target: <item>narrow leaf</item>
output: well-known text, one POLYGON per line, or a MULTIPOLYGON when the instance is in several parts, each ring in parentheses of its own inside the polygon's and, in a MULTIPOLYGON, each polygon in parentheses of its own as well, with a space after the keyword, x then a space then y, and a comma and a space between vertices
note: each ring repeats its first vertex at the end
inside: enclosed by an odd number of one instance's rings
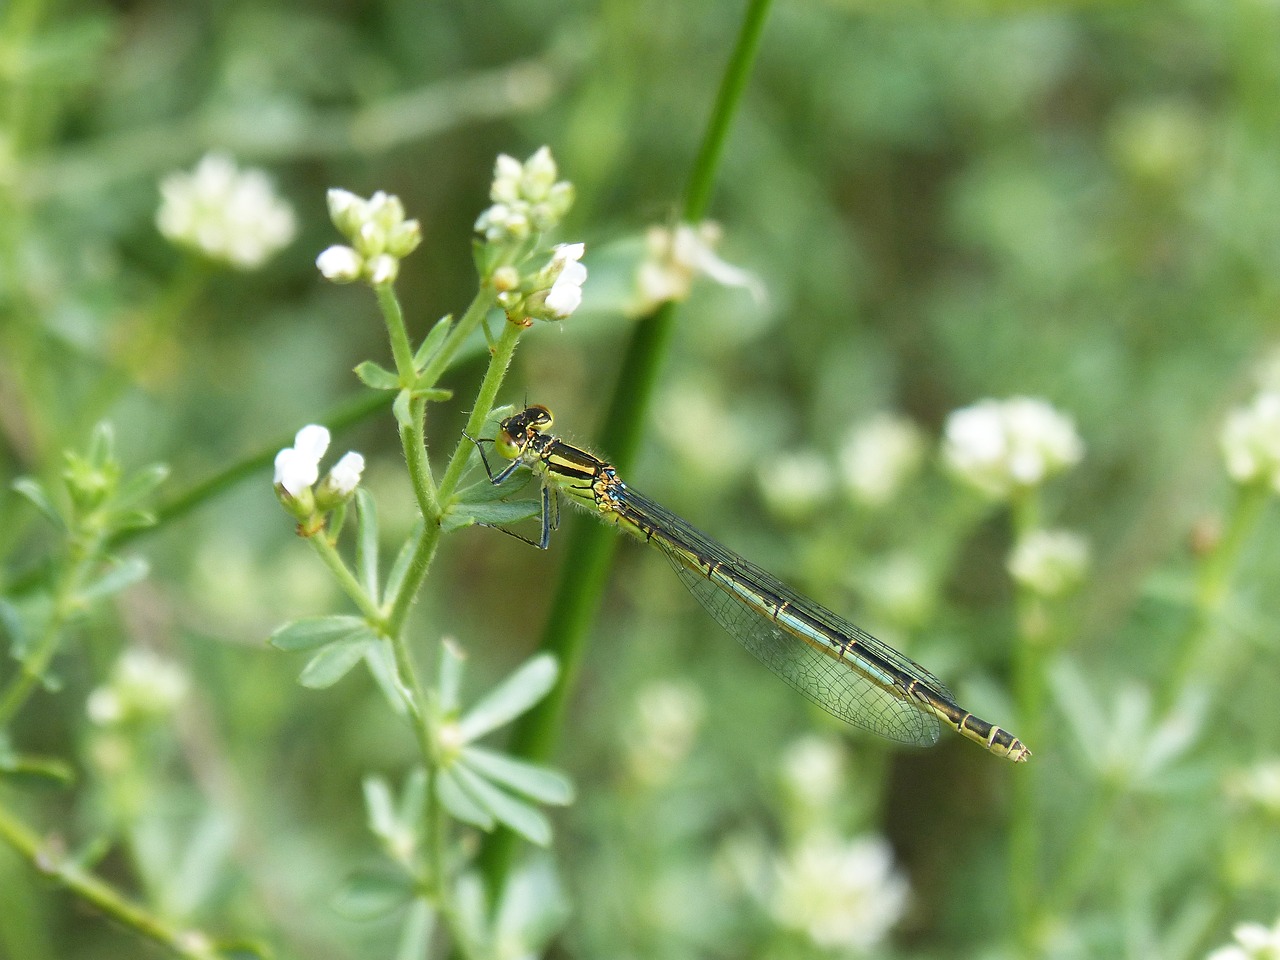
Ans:
POLYGON ((414 426, 413 419, 410 408, 411 394, 409 390, 401 389, 393 403, 392 411, 395 419, 400 426, 410 428, 414 426))
POLYGON ((303 618, 283 625, 271 635, 268 642, 275 648, 285 651, 296 651, 307 650, 343 640, 371 639, 376 636, 363 618, 347 615, 331 615, 326 616, 303 618))
POLYGON ((461 750, 460 761, 474 771, 490 780, 501 784, 531 799, 545 804, 561 806, 571 803, 574 797, 572 782, 565 775, 546 767, 526 762, 474 745, 470 745, 461 750))
POLYGON ((118 592, 135 583, 144 579, 149 573, 149 565, 143 557, 131 557, 117 563, 109 570, 97 579, 89 583, 78 592, 77 599, 82 604, 87 605, 118 592))
POLYGON ((500 484, 494 484, 486 478, 469 485, 458 492, 457 499, 459 503, 484 503, 506 499, 528 485, 530 477, 527 471, 518 471, 500 484))
POLYGON ((63 787, 69 786, 75 782, 75 773, 72 767, 60 758, 31 755, 7 754, 0 754, 0 780, 8 780, 16 785, 50 786, 63 787))
POLYGON ((416 894, 413 880, 403 873, 384 870, 366 870, 357 872, 348 877, 334 895, 333 904, 335 911, 348 919, 369 920, 384 916, 404 905, 416 894))
POLYGON ((304 668, 299 677, 299 683, 303 686, 312 689, 323 689, 333 685, 349 672, 351 668, 363 658, 369 641, 362 639, 340 641, 321 648, 311 659, 304 668))
POLYGON ((353 371, 364 385, 376 390, 395 390, 400 388, 399 380, 396 374, 371 360, 366 360, 356 366, 353 371))
POLYGON ((498 820, 536 845, 547 847, 551 840, 551 828, 549 820, 537 809, 500 789, 489 781, 464 766, 459 765, 452 768, 459 782, 471 796, 498 820))
POLYGON ((385 840, 394 836, 399 828, 390 787, 384 778, 374 775, 369 775, 364 778, 362 785, 367 815, 367 821, 371 832, 377 837, 385 840))
POLYGON ((389 604, 398 595, 418 544, 421 540, 424 528, 424 521, 419 518, 410 534, 399 551, 388 576, 382 603, 389 604))
POLYGON ((414 365, 417 370, 423 369, 433 357, 446 338, 452 325, 453 315, 449 314, 437 321, 424 339, 414 356, 414 365))
POLYGON ((447 531, 459 529, 478 523, 494 526, 510 524, 540 516, 542 508, 540 501, 518 500, 516 501, 500 501, 489 503, 456 503, 446 512, 442 522, 442 529, 447 531))
POLYGON ((170 475, 170 470, 167 464, 157 463, 145 466, 133 473, 125 480, 116 496, 116 507, 133 506, 149 497, 170 475))
POLYGON ((406 911, 394 960, 417 960, 428 956, 435 927, 435 913, 430 903, 421 897, 417 897, 406 911))
POLYGON ((358 522, 357 526, 356 565, 358 576, 367 596, 375 599, 378 595, 378 547, 379 537, 377 511, 372 495, 362 486, 357 488, 355 495, 358 522))
POLYGON ((14 480, 11 485, 12 489, 32 503, 39 511, 58 527, 62 528, 66 526, 64 519, 55 506, 44 487, 40 482, 30 477, 21 477, 14 480))
POLYGON ((402 716, 406 715, 408 695, 399 681, 394 660, 394 655, 388 643, 379 638, 375 641, 367 644, 364 656, 367 667, 391 708, 395 713, 402 716))
POLYGON ((460 721, 460 731, 464 743, 470 742, 506 724, 529 709, 544 697, 554 687, 559 671, 554 657, 549 654, 541 654, 532 658, 473 706, 460 721))
POLYGON ((496 822, 495 817, 471 795, 460 783, 455 773, 455 766, 441 771, 437 777, 436 794, 442 805, 455 819, 478 827, 487 831, 492 830, 496 822))
POLYGON ((452 637, 444 637, 441 642, 437 681, 437 688, 441 713, 448 718, 454 715, 460 706, 460 697, 461 681, 466 659, 465 652, 452 637))

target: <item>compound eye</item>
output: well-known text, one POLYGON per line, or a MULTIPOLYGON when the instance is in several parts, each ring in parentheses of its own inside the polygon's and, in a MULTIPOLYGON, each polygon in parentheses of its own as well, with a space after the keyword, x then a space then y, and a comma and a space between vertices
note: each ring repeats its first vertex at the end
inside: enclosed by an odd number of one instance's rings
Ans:
POLYGON ((504 458, 510 460, 518 459, 522 455, 524 444, 523 439, 518 439, 505 429, 501 429, 494 442, 496 451, 504 458))

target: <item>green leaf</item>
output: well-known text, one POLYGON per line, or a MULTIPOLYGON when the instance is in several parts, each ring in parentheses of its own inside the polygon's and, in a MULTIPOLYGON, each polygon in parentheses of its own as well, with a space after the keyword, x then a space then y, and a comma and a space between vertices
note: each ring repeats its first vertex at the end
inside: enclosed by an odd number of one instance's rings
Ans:
POLYGON ((475 772, 488 779, 511 789, 531 799, 545 804, 561 806, 571 803, 575 797, 571 781, 565 775, 546 767, 526 762, 474 745, 469 745, 462 750, 459 760, 475 772))
POLYGON ((308 650, 328 644, 346 640, 363 640, 374 639, 376 635, 363 618, 347 615, 329 615, 295 620, 280 627, 271 635, 268 642, 281 651, 295 651, 308 650))
POLYGON ((549 654, 539 654, 528 661, 471 708, 460 721, 459 728, 463 743, 468 743, 506 724, 529 709, 544 697, 554 686, 559 673, 555 658, 549 654))
POLYGON ((403 716, 407 713, 407 696, 398 679, 393 652, 389 644, 379 639, 375 642, 370 642, 366 647, 364 656, 367 667, 391 708, 397 714, 403 716))
POLYGON ((469 485, 458 492, 456 500, 460 503, 486 503, 506 499, 529 484, 530 474, 526 471, 518 471, 499 484, 494 484, 486 478, 469 485))
POLYGON ((436 403, 446 402, 453 398, 453 391, 445 388, 437 388, 426 385, 424 381, 420 380, 415 382, 413 393, 414 396, 424 398, 427 402, 436 403))
POLYGON ((446 637, 441 640, 437 680, 437 690, 440 712, 447 717, 454 715, 460 706, 460 697, 461 681, 466 659, 464 650, 452 638, 446 637))
POLYGON ((409 825, 420 823, 425 809, 427 778, 426 771, 420 767, 415 767, 406 778, 396 812, 400 822, 409 825))
POLYGON ((537 809, 502 790, 481 776, 461 765, 455 765, 451 770, 467 793, 496 819, 534 844, 545 847, 550 844, 552 834, 549 820, 537 809))
POLYGON ((415 369, 422 370, 433 357, 446 338, 452 325, 453 315, 448 314, 436 322, 415 353, 414 360, 415 369))
POLYGON ((455 819, 478 827, 487 831, 492 830, 496 823, 495 818, 488 811, 459 781, 455 766, 441 770, 437 777, 436 786, 436 794, 442 805, 455 819))
POLYGON ((115 505, 117 509, 134 506, 148 498, 170 475, 170 470, 167 464, 157 463, 142 467, 124 480, 116 496, 115 505))
POLYGON ((21 495, 34 505, 39 511, 58 527, 65 529, 67 523, 54 504, 43 485, 33 477, 19 477, 12 482, 11 486, 14 491, 21 495))
POLYGON ((149 573, 149 565, 143 557, 131 557, 117 563, 103 575, 81 588, 76 599, 82 604, 88 605, 122 590, 144 579, 149 573))
POLYGON ((371 389, 388 391, 399 389, 401 385, 397 374, 370 360, 366 360, 355 367, 354 371, 360 381, 371 389))
POLYGON ((379 536, 376 506, 372 496, 362 485, 356 489, 355 497, 357 521, 356 567, 358 576, 367 596, 374 599, 378 596, 378 550, 379 536))
POLYGON ((360 920, 369 920, 384 916, 401 907, 414 897, 416 892, 412 878, 402 872, 385 870, 365 870, 354 873, 345 880, 334 895, 333 906, 336 912, 349 919, 360 920))
POLYGON ((362 784, 369 829, 377 837, 384 840, 394 837, 400 828, 394 806, 391 788, 384 778, 374 775, 369 775, 364 778, 362 784))
POLYGON ((11 754, 0 752, 0 780, 6 780, 16 785, 67 787, 75 783, 75 773, 73 768, 60 758, 31 755, 11 754))
POLYGON ((498 501, 491 503, 455 503, 446 512, 441 523, 442 530, 449 531, 460 529, 479 523, 491 526, 501 526, 540 516, 542 509, 541 501, 518 500, 516 501, 498 501))
POLYGON ((303 686, 312 689, 323 689, 333 685, 349 672, 351 668, 363 658, 370 640, 365 639, 334 642, 321 648, 309 661, 299 676, 299 683, 303 686))
POLYGON ((414 426, 412 414, 410 409, 411 395, 410 391, 401 389, 392 405, 392 411, 395 419, 400 426, 412 429, 414 426))
POLYGON ((393 960, 418 960, 429 955, 430 947, 435 927, 435 913, 430 903, 421 897, 417 897, 407 910, 401 928, 401 932, 393 960))
POLYGON ((166 879, 166 902, 179 916, 191 916, 208 903, 227 862, 236 831, 228 815, 211 811, 203 816, 194 830, 185 837, 181 849, 181 858, 176 868, 166 879))
POLYGON ((410 534, 400 549, 389 573, 382 600, 383 604, 390 604, 401 589, 410 564, 415 553, 417 546, 421 541, 424 529, 424 522, 421 517, 416 522, 410 534))

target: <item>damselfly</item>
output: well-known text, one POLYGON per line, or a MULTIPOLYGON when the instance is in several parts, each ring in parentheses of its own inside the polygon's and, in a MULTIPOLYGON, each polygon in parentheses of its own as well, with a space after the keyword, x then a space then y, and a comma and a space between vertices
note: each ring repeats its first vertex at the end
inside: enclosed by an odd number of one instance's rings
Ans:
POLYGON ((525 466, 541 481, 542 525, 540 541, 527 541, 545 550, 558 518, 557 493, 663 551, 686 587, 721 626, 788 683, 834 716, 895 741, 918 745, 935 744, 943 723, 996 755, 1023 762, 1031 755, 1019 738, 961 708, 944 684, 921 666, 844 619, 805 597, 624 483, 612 465, 548 432, 554 420, 548 408, 536 404, 501 421, 494 448, 511 463, 495 475, 480 448, 486 471, 495 485, 525 466))

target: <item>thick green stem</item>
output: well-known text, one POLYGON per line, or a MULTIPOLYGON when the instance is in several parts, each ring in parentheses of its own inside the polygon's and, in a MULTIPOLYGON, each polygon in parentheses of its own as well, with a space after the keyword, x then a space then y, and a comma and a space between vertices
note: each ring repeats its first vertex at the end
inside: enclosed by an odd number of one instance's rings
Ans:
MULTIPOLYGON (((536 761, 545 761, 551 754, 564 709, 585 652, 587 635, 603 592, 616 543, 616 533, 602 525, 577 523, 572 529, 550 613, 542 635, 541 648, 555 654, 562 668, 559 680, 553 692, 517 722, 512 735, 511 753, 536 761)), ((612 460, 624 472, 633 465, 651 398, 674 331, 676 308, 670 302, 638 324, 629 344, 605 421, 604 430, 612 460)), ((685 190, 682 218, 694 224, 705 217, 727 134, 754 64, 772 0, 750 0, 685 190)), ((502 828, 486 838, 480 860, 490 896, 495 898, 503 887, 514 855, 516 836, 502 828)))
POLYGON ((217 960, 219 954, 209 937, 200 931, 178 929, 130 900, 99 877, 55 853, 55 846, 45 842, 10 810, 0 804, 0 837, 39 872, 117 922, 188 960, 217 960))

